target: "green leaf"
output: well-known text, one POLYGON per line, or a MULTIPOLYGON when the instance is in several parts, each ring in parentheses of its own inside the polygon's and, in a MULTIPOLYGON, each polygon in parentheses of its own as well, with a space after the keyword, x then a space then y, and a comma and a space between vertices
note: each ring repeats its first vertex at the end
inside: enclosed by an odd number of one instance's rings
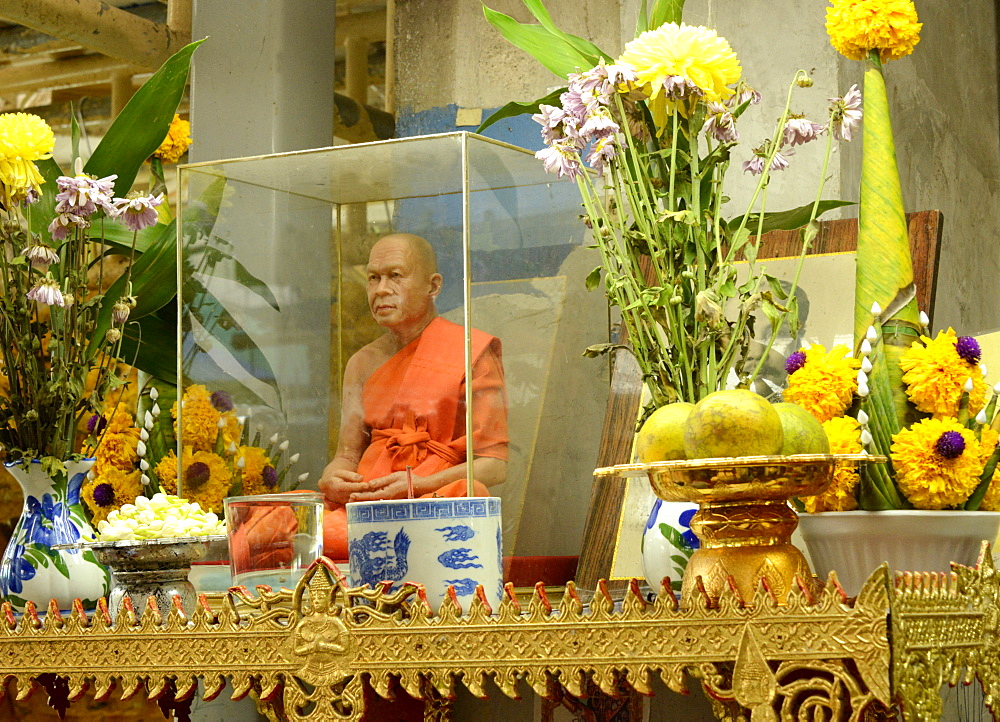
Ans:
POLYGON ((128 322, 123 328, 122 349, 122 358, 135 367, 160 379, 169 384, 177 384, 176 369, 177 347, 176 320, 176 307, 172 304, 154 313, 145 315, 135 321, 128 322))
POLYGON ((683 536, 682 533, 675 528, 665 523, 659 523, 659 529, 664 538, 679 551, 683 553, 688 554, 692 551, 690 546, 683 536))
POLYGON ((29 226, 32 233, 39 234, 45 239, 52 238, 47 229, 49 224, 56 215, 55 209, 56 203, 55 196, 58 192, 56 181, 63 174, 62 170, 52 158, 45 160, 35 161, 35 165, 45 180, 40 189, 40 199, 29 207, 30 222, 29 226))
MULTIPOLYGON (((806 225, 810 220, 813 204, 811 203, 790 210, 770 213, 765 213, 762 232, 765 233, 776 230, 793 230, 806 225)), ((819 203, 817 211, 817 217, 830 210, 856 204, 852 202, 836 200, 824 200, 819 203)), ((756 232, 758 220, 758 214, 751 214, 745 226, 756 232)), ((728 224, 729 230, 734 231, 741 226, 743 217, 741 216, 730 220, 728 224)))
POLYGON ((585 285, 587 290, 590 291, 596 289, 600 284, 602 266, 598 266, 591 271, 587 276, 585 280, 585 285))
POLYGON ((507 40, 536 59, 545 67, 558 76, 565 78, 571 73, 591 68, 597 63, 598 57, 584 55, 566 40, 552 33, 541 25, 523 24, 504 14, 484 6, 484 13, 488 22, 498 29, 507 40))
POLYGON ((649 29, 655 29, 668 22, 681 23, 684 4, 684 0, 655 0, 649 15, 649 29))
POLYGON ((774 296, 781 300, 785 300, 788 296, 782 285, 780 280, 775 277, 765 273, 763 275, 767 282, 774 296))
MULTIPOLYGON (((8 601, 14 606, 22 609, 26 607, 27 601, 23 598, 17 595, 13 594, 8 594, 4 596, 4 600, 8 601)), ((88 609, 91 607, 87 607, 88 609)))
MULTIPOLYGON (((130 319, 136 320, 161 308, 176 296, 176 221, 169 224, 159 224, 155 227, 158 236, 151 247, 133 263, 131 281, 137 304, 130 315, 130 319)), ((105 335, 112 325, 111 316, 114 304, 127 293, 128 273, 115 281, 104 294, 94 333, 87 351, 89 358, 95 357, 105 335)))
POLYGON ((122 197, 129 191, 142 164, 159 146, 165 138, 186 86, 192 55, 204 39, 189 44, 172 56, 133 96, 116 118, 84 167, 85 171, 100 178, 113 174, 118 174, 115 184, 115 194, 122 197))
POLYGON ((525 114, 534 114, 540 112, 540 105, 558 106, 560 102, 560 96, 568 89, 564 87, 558 89, 547 95, 534 101, 526 102, 510 102, 500 108, 493 113, 477 128, 476 132, 481 133, 487 128, 505 118, 516 117, 525 114))
MULTIPOLYGON (((188 277, 183 284, 184 313, 194 319, 225 348, 237 363, 250 375, 273 388, 280 398, 280 393, 274 373, 267 359, 254 341, 218 299, 195 277, 188 277)), ((188 374, 188 369, 184 368, 184 373, 188 374)))
POLYGON ((582 55, 595 58, 594 62, 589 67, 596 65, 598 60, 602 58, 606 61, 613 62, 613 58, 602 51, 590 41, 565 32, 556 27, 548 11, 541 0, 523 0, 524 4, 545 29, 555 36, 565 41, 582 55))

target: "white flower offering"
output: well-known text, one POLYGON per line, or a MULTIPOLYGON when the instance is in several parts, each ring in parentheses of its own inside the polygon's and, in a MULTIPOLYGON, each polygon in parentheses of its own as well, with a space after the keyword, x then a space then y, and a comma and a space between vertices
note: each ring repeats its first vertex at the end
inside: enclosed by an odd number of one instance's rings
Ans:
POLYGON ((226 533, 225 522, 212 512, 204 512, 198 504, 173 495, 158 493, 151 498, 137 497, 134 504, 126 504, 109 514, 107 519, 98 524, 97 541, 146 540, 150 539, 222 535, 226 533))

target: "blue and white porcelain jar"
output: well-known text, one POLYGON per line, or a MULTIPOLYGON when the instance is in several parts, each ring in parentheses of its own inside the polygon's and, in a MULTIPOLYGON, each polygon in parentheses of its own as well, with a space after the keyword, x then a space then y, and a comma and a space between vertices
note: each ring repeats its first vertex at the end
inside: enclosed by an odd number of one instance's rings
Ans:
POLYGON ((647 521, 642 540, 642 566, 648 585, 658 593, 663 577, 669 577, 674 591, 679 592, 688 561, 700 542, 691 529, 691 521, 698 508, 697 504, 686 502, 667 502, 656 498, 647 521))
POLYGON ((92 460, 66 462, 66 473, 50 476, 37 461, 27 464, 17 463, 5 465, 21 486, 24 497, 22 513, 0 562, 0 593, 19 611, 23 611, 27 601, 33 601, 41 612, 47 608, 50 599, 55 599, 62 610, 70 609, 75 598, 81 599, 85 608, 94 608, 98 599, 108 594, 110 574, 97 561, 92 551, 79 549, 53 549, 52 545, 71 544, 93 538, 93 530, 86 518, 80 499, 80 491, 87 472, 93 464, 92 460))
POLYGON ((468 611, 478 585, 482 585, 487 599, 495 612, 498 608, 503 592, 501 512, 501 499, 494 497, 462 497, 391 500, 347 503, 349 573, 351 586, 374 585, 381 581, 392 581, 394 591, 407 581, 423 584, 430 604, 436 611, 445 597, 448 586, 452 586, 464 611, 468 611))

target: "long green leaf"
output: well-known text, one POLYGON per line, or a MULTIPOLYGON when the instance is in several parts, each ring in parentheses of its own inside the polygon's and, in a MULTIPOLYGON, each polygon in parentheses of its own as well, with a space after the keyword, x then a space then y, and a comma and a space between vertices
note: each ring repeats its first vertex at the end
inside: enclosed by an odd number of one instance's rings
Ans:
MULTIPOLYGON (((131 281, 137 305, 129 316, 134 320, 153 312, 165 305, 176 295, 176 222, 155 225, 159 236, 148 250, 135 260, 132 268, 131 281)), ((95 356, 101 340, 112 325, 111 316, 114 304, 127 293, 127 274, 117 279, 104 294, 96 327, 87 351, 90 358, 95 356)))
POLYGON ((511 102, 503 106, 489 116, 477 129, 476 133, 481 133, 487 128, 499 121, 511 117, 516 117, 521 115, 538 113, 542 104, 556 106, 560 104, 560 96, 568 89, 564 87, 558 89, 547 95, 534 101, 526 102, 511 102))
POLYGON ((585 56, 595 58, 591 66, 596 65, 598 59, 603 59, 609 62, 613 62, 613 58, 606 54, 590 41, 563 31, 556 27, 542 0, 523 0, 524 4, 545 29, 571 46, 578 52, 585 56))
MULTIPOLYGON (((196 319, 233 357, 236 361, 249 375, 270 386, 281 396, 272 367, 255 342, 218 299, 196 277, 187 277, 183 287, 184 313, 196 319)), ((190 373, 185 369, 184 374, 190 373)))
POLYGON ((523 24, 506 15, 484 6, 484 13, 488 22, 498 29, 507 40, 533 57, 553 73, 563 78, 572 73, 591 68, 597 63, 598 57, 584 54, 563 38, 553 34, 541 25, 523 24))
MULTIPOLYGON (((280 307, 273 293, 268 285, 254 275, 234 256, 214 246, 210 252, 219 255, 219 262, 224 262, 232 265, 232 273, 226 275, 231 275, 233 280, 237 281, 245 288, 254 293, 266 302, 276 311, 280 311, 280 307)), ((225 241, 228 246, 232 247, 231 243, 214 234, 211 239, 225 241)))
POLYGON ((116 173, 115 189, 116 195, 123 196, 129 191, 142 164, 159 146, 166 136, 171 122, 182 97, 187 80, 192 55, 204 39, 189 44, 172 56, 134 95, 112 124, 83 169, 88 173, 101 178, 116 173))
POLYGON ((55 196, 58 191, 55 180, 64 173, 54 159, 48 159, 34 162, 44 179, 44 183, 41 187, 39 200, 29 206, 30 221, 29 226, 31 232, 40 235, 45 241, 50 241, 51 237, 47 229, 48 225, 56 215, 55 210, 56 203, 55 196))
MULTIPOLYGON (((763 233, 778 230, 793 230, 804 226, 809 223, 813 204, 811 203, 785 211, 764 213, 763 233)), ((824 213, 837 208, 854 205, 854 202, 837 200, 821 200, 818 206, 817 218, 824 213)), ((741 226, 742 216, 730 220, 728 225, 732 232, 741 226)), ((745 227, 755 229, 757 225, 758 214, 751 214, 745 227)))
POLYGON ((637 18, 635 35, 637 36, 646 31, 655 29, 668 22, 681 23, 684 0, 655 0, 650 12, 647 12, 647 0, 643 0, 637 18))
POLYGON ((155 313, 146 315, 125 325, 123 332, 121 357, 139 369, 154 376, 170 385, 177 385, 176 369, 177 349, 176 314, 174 306, 168 306, 155 313))

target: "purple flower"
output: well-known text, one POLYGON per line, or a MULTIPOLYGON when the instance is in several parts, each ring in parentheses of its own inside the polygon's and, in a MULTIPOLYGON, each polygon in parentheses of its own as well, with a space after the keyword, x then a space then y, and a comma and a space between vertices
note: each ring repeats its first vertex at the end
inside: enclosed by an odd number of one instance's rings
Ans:
MULTIPOLYGON (((750 171, 754 176, 763 173, 765 164, 770 153, 771 141, 767 141, 753 150, 753 157, 742 165, 744 172, 750 171)), ((785 170, 789 165, 787 158, 781 154, 781 147, 778 151, 774 153, 769 169, 771 172, 785 170)), ((792 153, 787 151, 785 155, 789 155, 792 153)))
POLYGON ((41 197, 39 192, 34 187, 30 187, 25 190, 24 195, 21 201, 24 205, 28 205, 33 204, 39 201, 41 197))
POLYGON ((128 228, 134 231, 138 231, 156 224, 158 217, 155 208, 162 203, 164 197, 162 193, 157 196, 136 196, 128 198, 115 198, 115 205, 118 216, 128 228))
POLYGON ((957 431, 945 431, 939 438, 935 444, 935 450, 938 455, 946 459, 955 459, 965 451, 966 443, 961 433, 957 431))
POLYGON ((720 142, 732 143, 737 141, 739 137, 735 123, 735 117, 724 104, 713 102, 707 103, 708 116, 702 130, 720 142))
POLYGON ((87 425, 88 433, 94 435, 100 435, 107 426, 107 420, 102 414, 93 414, 88 421, 87 425))
POLYGON ((579 130, 582 138, 589 141, 596 137, 600 138, 620 131, 620 127, 610 116, 606 111, 603 111, 589 116, 579 130))
POLYGON ((83 174, 79 174, 73 177, 62 176, 57 179, 57 185, 60 191, 56 196, 57 203, 56 208, 57 213, 70 213, 83 216, 91 216, 99 206, 109 215, 114 215, 115 210, 111 200, 116 174, 99 179, 83 174))
POLYGON ((270 465, 266 465, 262 470, 262 481, 264 486, 271 488, 276 487, 278 482, 278 475, 276 469, 270 465))
POLYGON ((784 143, 791 146, 800 145, 815 139, 826 129, 825 125, 813 122, 801 116, 792 116, 787 120, 784 130, 784 143))
POLYGON ((96 485, 93 491, 93 497, 95 504, 101 507, 106 507, 115 503, 115 493, 112 485, 108 483, 101 483, 96 485))
POLYGON ((72 213, 61 213, 55 217, 48 227, 48 229, 54 240, 64 241, 72 228, 86 228, 90 226, 89 220, 84 216, 72 213))
POLYGON ((27 292, 27 298, 46 305, 64 307, 65 305, 62 294, 58 282, 50 277, 42 280, 27 292))
POLYGON ((595 140, 586 158, 586 163, 592 167, 600 173, 603 173, 605 163, 616 157, 618 148, 614 135, 609 134, 595 140))
POLYGON ((788 374, 792 374, 805 366, 807 357, 804 351, 796 351, 787 357, 785 365, 785 369, 788 374))
POLYGON ((211 473, 209 466, 206 463, 198 461, 191 464, 185 473, 184 478, 185 483, 189 485, 193 488, 197 488, 201 486, 209 480, 211 473))
POLYGON ((852 138, 852 133, 862 119, 862 95, 856 84, 841 98, 829 98, 832 104, 830 109, 833 134, 835 139, 849 142, 852 138))
POLYGON ((734 94, 725 101, 725 104, 731 108, 737 108, 741 105, 749 100, 751 104, 758 104, 761 100, 761 94, 744 81, 742 79, 737 86, 734 94))
POLYGON ((22 255, 27 259, 32 266, 46 266, 59 262, 60 259, 58 255, 53 249, 46 245, 37 243, 28 246, 22 251, 22 255))
POLYGON ((577 128, 581 122, 581 118, 562 108, 543 104, 539 106, 541 112, 532 116, 532 119, 542 125, 542 136, 546 145, 551 145, 555 142, 569 138, 582 144, 577 128))
POLYGON ((114 324, 121 325, 125 323, 129 317, 130 313, 130 306, 120 300, 112 306, 112 320, 114 324))
POLYGON ((981 359, 981 349, 976 339, 968 336, 962 336, 957 339, 955 346, 957 352, 961 358, 971 365, 978 364, 981 359))
POLYGON ((677 75, 665 77, 662 88, 665 95, 668 99, 680 99, 692 96, 700 96, 704 95, 704 91, 692 81, 685 76, 677 75))
POLYGON ((565 176, 574 180, 581 174, 579 150, 572 144, 565 141, 559 141, 546 148, 535 153, 535 157, 542 161, 546 171, 550 173, 557 173, 559 177, 565 176))
POLYGON ((224 412, 232 411, 234 408, 234 403, 232 397, 228 392, 219 390, 220 391, 214 391, 210 396, 210 400, 212 405, 217 411, 224 412))

